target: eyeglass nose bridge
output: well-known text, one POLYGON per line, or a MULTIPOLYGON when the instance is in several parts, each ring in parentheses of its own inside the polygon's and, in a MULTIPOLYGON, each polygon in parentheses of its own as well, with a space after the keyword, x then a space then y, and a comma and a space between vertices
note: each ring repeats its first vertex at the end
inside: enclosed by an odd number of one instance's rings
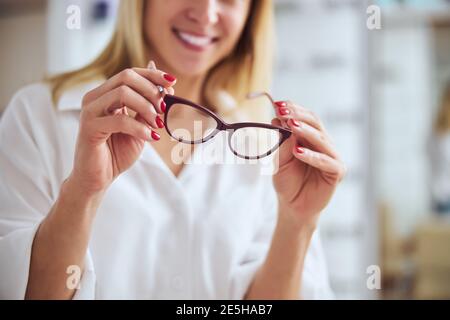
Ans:
POLYGON ((231 147, 232 140, 231 142, 232 136, 237 129, 231 124, 229 124, 225 122, 218 122, 218 126, 214 133, 213 133, 206 139, 209 140, 215 137, 218 133, 223 131, 226 132, 228 143, 230 147, 231 151, 232 150, 234 149, 231 147))

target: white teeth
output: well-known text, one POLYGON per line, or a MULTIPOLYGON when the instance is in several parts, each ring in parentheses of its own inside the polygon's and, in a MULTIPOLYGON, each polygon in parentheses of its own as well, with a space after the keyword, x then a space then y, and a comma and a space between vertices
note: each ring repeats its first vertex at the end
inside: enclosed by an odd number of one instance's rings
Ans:
POLYGON ((193 45, 202 47, 205 46, 209 45, 212 41, 212 38, 208 37, 201 36, 197 36, 179 31, 177 31, 177 33, 181 39, 193 45))

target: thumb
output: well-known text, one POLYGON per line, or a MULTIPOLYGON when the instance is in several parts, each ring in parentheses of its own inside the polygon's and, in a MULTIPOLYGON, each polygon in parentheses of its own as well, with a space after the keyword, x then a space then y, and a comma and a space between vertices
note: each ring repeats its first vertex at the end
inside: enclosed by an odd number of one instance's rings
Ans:
MULTIPOLYGON (((292 151, 295 145, 295 138, 292 136, 284 142, 279 148, 277 151, 278 153, 276 157, 275 158, 275 166, 278 168, 282 166, 288 162, 294 157, 292 153, 292 151)), ((281 122, 278 118, 274 118, 271 122, 271 124, 277 126, 281 126, 281 122)))
POLYGON ((147 66, 147 68, 152 70, 156 70, 156 65, 154 61, 152 60, 150 60, 147 66))

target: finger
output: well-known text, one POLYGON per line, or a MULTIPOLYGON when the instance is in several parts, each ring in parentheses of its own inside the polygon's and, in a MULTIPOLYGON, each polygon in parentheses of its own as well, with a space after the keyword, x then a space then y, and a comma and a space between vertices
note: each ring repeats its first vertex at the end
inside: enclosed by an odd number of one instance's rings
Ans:
MULTIPOLYGON (((159 95, 161 96, 161 102, 158 103, 159 109, 158 107, 158 112, 162 114, 164 114, 166 110, 166 104, 163 98, 166 92, 166 89, 159 85, 157 87, 159 95)), ((157 70, 155 62, 152 60, 150 60, 149 65, 148 63, 147 69, 152 70, 157 70)))
POLYGON ((283 101, 280 101, 275 103, 275 112, 278 119, 280 119, 281 124, 283 128, 285 128, 289 129, 288 120, 292 118, 292 110, 288 107, 287 103, 283 101))
POLYGON ((289 101, 279 101, 275 103, 277 117, 281 119, 286 121, 292 118, 297 119, 317 129, 325 132, 325 129, 320 119, 311 111, 303 107, 297 105, 289 101))
POLYGON ((295 135, 298 141, 302 139, 312 146, 314 150, 319 152, 324 153, 335 159, 339 159, 337 153, 327 135, 306 123, 303 123, 295 119, 289 119, 288 124, 294 135, 295 135))
POLYGON ((175 85, 177 81, 176 77, 155 68, 156 69, 140 68, 133 68, 134 71, 144 77, 150 81, 155 84, 159 84, 165 88, 167 88, 171 87, 175 85))
POLYGON ((275 119, 272 119, 271 124, 274 126, 281 126, 281 120, 277 118, 273 118, 275 119))
MULTIPOLYGON (((137 121, 147 126, 149 126, 148 125, 143 117, 138 114, 136 114, 135 119, 137 121)), ((160 140, 160 134, 152 130, 151 136, 152 134, 152 139, 156 141, 160 140)))
POLYGON ((321 153, 296 145, 292 152, 295 157, 301 161, 327 174, 327 176, 332 177, 338 182, 342 180, 345 174, 345 169, 343 165, 340 161, 336 160, 325 154, 321 153))
MULTIPOLYGON (((277 151, 278 155, 275 159, 275 164, 277 168, 279 168, 290 161, 293 157, 292 153, 290 150, 294 147, 296 142, 292 135, 289 139, 282 144, 277 151)), ((274 118, 271 122, 273 126, 278 126, 282 127, 282 123, 281 122, 278 118, 274 118)))
MULTIPOLYGON (((175 77, 169 75, 159 70, 155 69, 133 68, 132 70, 142 77, 144 79, 146 79, 147 83, 145 88, 141 88, 137 91, 147 98, 150 102, 151 101, 156 108, 158 113, 162 114, 165 112, 166 106, 163 98, 168 88, 176 83, 175 77), (164 92, 162 94, 158 88, 159 86, 163 88, 164 92), (171 79, 169 82, 165 77, 170 77, 171 79)), ((149 66, 153 67, 154 63, 149 66)))
POLYGON ((287 103, 289 108, 292 110, 292 114, 294 118, 298 119, 321 131, 325 132, 326 131, 324 126, 322 122, 318 116, 313 112, 304 107, 300 106, 289 101, 287 103))
MULTIPOLYGON (((163 98, 166 92, 166 89, 163 87, 159 85, 156 86, 158 93, 161 99, 161 101, 157 103, 158 108, 157 112, 163 114, 165 113, 166 109, 166 104, 163 98)), ((155 62, 152 60, 150 60, 149 65, 148 63, 147 69, 152 70, 157 70, 155 62)))
POLYGON ((156 65, 154 61, 152 60, 150 60, 148 64, 147 68, 151 70, 156 70, 156 65))
MULTIPOLYGON (((124 84, 129 85, 136 80, 140 81, 141 85, 143 83, 147 84, 150 82, 155 85, 160 85, 167 88, 172 86, 176 84, 176 78, 159 70, 155 69, 139 68, 128 68, 115 75, 108 80, 102 85, 94 90, 98 91, 99 95, 103 94, 107 91, 109 91, 120 85, 124 84), (141 82, 142 78, 148 82, 141 82)), ((146 90, 145 86, 143 89, 146 90)))
POLYGON ((94 119, 93 124, 98 131, 108 136, 114 133, 122 133, 147 141, 157 141, 161 138, 157 133, 152 130, 146 125, 138 121, 132 117, 127 116, 123 114, 118 114, 116 115, 99 118, 94 119))
POLYGON ((175 91, 174 91, 173 87, 169 87, 168 89, 167 87, 167 93, 171 95, 174 95, 175 91))
POLYGON ((157 114, 153 104, 139 94, 128 86, 121 86, 108 92, 82 109, 96 117, 100 117, 114 113, 115 109, 126 107, 141 115, 153 128, 158 129, 162 127, 162 122, 160 118, 157 114))
MULTIPOLYGON (((159 95, 160 95, 161 99, 161 100, 158 104, 159 108, 158 112, 162 114, 164 114, 166 110, 166 104, 164 100, 164 97, 166 93, 172 94, 168 92, 174 92, 173 87, 165 88, 159 85, 157 87, 159 95)), ((150 70, 157 70, 155 62, 152 60, 151 59, 147 67, 150 70)))
POLYGON ((83 103, 88 103, 94 100, 112 90, 123 85, 127 85, 150 101, 153 105, 157 106, 160 112, 160 105, 162 101, 162 98, 158 90, 156 85, 169 86, 175 84, 176 80, 169 84, 169 81, 164 78, 163 72, 156 70, 140 69, 137 68, 133 69, 127 69, 117 74, 98 87, 87 93, 83 99, 83 103))
POLYGON ((287 126, 287 121, 289 118, 290 109, 289 111, 285 106, 285 104, 278 103, 278 106, 276 102, 274 105, 275 113, 277 117, 280 121, 280 126, 284 128, 289 128, 288 124, 287 126))

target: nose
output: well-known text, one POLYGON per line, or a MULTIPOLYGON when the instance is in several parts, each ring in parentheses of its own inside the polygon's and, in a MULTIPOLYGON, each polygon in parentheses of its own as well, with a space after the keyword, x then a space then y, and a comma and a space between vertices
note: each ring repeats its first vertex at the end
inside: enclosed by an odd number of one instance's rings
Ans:
POLYGON ((214 24, 218 22, 219 17, 217 0, 189 0, 191 5, 187 12, 187 15, 189 19, 198 23, 205 26, 214 24))

